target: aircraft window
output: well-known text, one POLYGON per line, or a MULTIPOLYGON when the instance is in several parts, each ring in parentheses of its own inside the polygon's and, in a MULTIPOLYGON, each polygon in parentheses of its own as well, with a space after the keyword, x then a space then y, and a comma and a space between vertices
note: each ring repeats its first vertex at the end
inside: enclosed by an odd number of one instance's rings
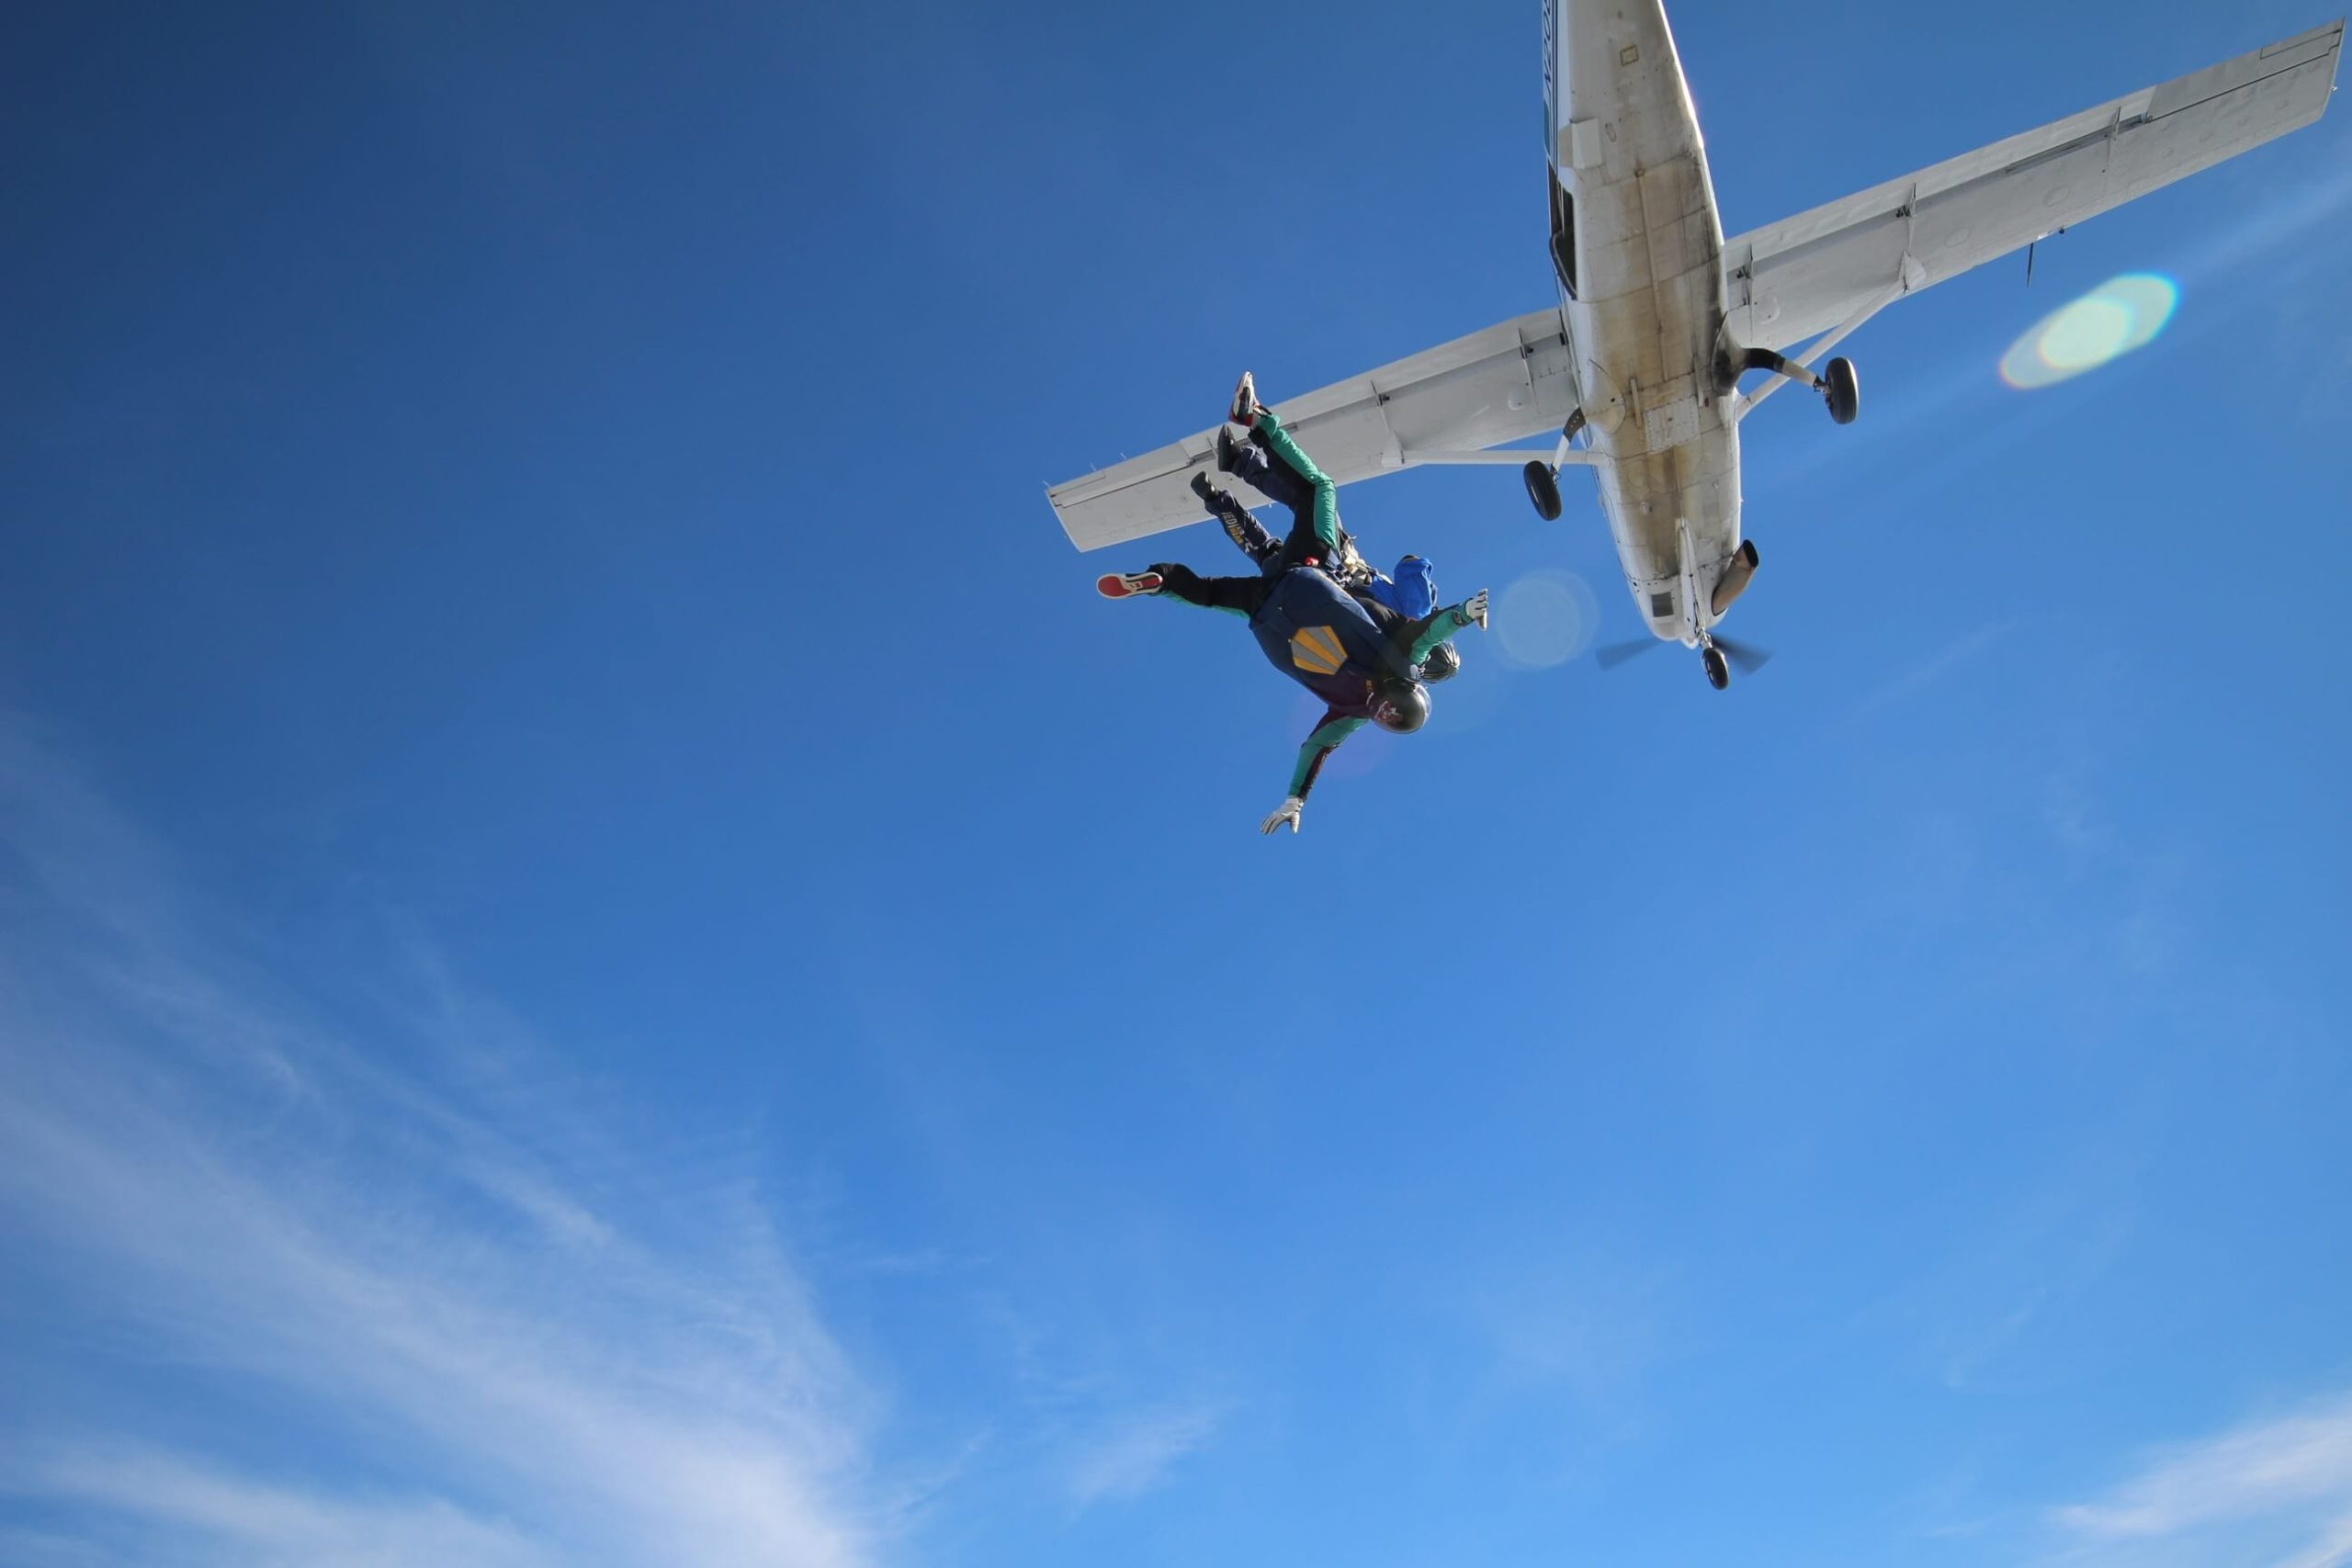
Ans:
POLYGON ((1557 278, 1569 299, 1577 299, 1577 265, 1573 196, 1562 186, 1555 170, 1546 165, 1551 178, 1552 251, 1557 278))

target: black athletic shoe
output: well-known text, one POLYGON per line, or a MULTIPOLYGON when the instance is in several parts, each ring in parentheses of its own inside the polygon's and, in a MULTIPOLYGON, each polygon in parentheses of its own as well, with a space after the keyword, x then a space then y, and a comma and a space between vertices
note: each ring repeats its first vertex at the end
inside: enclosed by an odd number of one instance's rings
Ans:
POLYGON ((1220 472, 1236 473, 1240 462, 1240 444, 1236 441, 1230 424, 1219 427, 1215 443, 1216 464, 1220 472))

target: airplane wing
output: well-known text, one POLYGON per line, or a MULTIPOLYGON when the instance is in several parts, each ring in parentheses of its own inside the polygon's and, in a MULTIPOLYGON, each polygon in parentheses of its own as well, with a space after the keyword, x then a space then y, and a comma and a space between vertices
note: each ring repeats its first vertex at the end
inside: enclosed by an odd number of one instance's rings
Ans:
POLYGON ((1784 350, 1855 321, 1892 297, 1928 287, 2318 119, 2332 91, 2345 24, 2341 21, 2106 104, 1739 236, 1725 243, 1724 264, 1731 286, 1731 334, 1743 345, 1784 350))
MULTIPOLYGON (((1569 352, 1559 310, 1555 306, 1498 324, 1360 376, 1272 405, 1319 467, 1343 484, 1411 466, 1424 454, 1457 455, 1560 428, 1576 402, 1569 352)), ((1193 472, 1205 470, 1250 505, 1263 500, 1247 486, 1213 471, 1213 427, 1168 446, 1049 489, 1048 497, 1069 538, 1081 550, 1091 550, 1204 520, 1203 506, 1188 488, 1193 472)))

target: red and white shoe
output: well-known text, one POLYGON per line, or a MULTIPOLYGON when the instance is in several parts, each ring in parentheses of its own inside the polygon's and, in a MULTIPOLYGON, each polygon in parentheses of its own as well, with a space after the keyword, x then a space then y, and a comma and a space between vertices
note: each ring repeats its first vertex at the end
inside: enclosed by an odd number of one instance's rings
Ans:
POLYGON ((1261 406, 1256 395, 1254 378, 1250 372, 1244 371, 1238 382, 1228 410, 1228 422, 1247 428, 1252 424, 1261 406))
POLYGON ((1097 582, 1098 591, 1103 597, 1115 600, 1138 595, 1158 593, 1163 586, 1163 578, 1157 572, 1147 571, 1128 574, 1111 573, 1102 576, 1097 582))

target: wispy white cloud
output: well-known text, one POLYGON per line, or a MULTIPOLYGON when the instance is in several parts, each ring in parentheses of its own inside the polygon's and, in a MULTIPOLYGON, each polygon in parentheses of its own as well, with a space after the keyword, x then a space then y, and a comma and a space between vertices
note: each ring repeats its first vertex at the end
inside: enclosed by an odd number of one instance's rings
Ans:
POLYGON ((2346 1563, 2352 1563, 2352 1512, 2331 1522, 2321 1534, 2303 1548, 2278 1562, 2274 1568, 2340 1568, 2346 1563))
POLYGON ((1471 1318, 1490 1340, 1502 1379, 1532 1386, 1564 1386, 1596 1416, 1605 1414, 1614 1422, 1629 1422, 1644 1376, 1668 1353, 1662 1326, 1669 1313, 1669 1278, 1659 1271, 1639 1271, 1596 1254, 1519 1265, 1510 1276, 1471 1294, 1467 1303, 1471 1318))
MULTIPOLYGON (((392 1022, 363 1050, 345 1028, 318 1021, 183 906, 158 858, 52 750, 0 720, 0 1264, 59 1320, 99 1325, 109 1351, 79 1337, 44 1381, 96 1380, 117 1390, 102 1405, 61 1397, 0 1452, 0 1489, 70 1522, 40 1526, 45 1555, 130 1539, 129 1561, 398 1562, 682 1562, 858 1568, 890 1525, 866 1460, 877 1410, 788 1258, 746 1168, 698 1169, 689 1186, 631 1157, 638 1127, 611 1128, 573 1102, 567 1075, 518 1030, 474 1040, 487 1009, 455 1005, 455 990, 392 1022), (142 1367, 193 1367, 240 1390, 237 1438, 191 1453, 141 1402, 142 1367)), ((21 1342, 0 1359, 50 1353, 21 1342)))
POLYGON ((313 1495, 255 1483, 151 1450, 61 1452, 39 1462, 32 1474, 36 1484, 51 1499, 93 1506, 114 1517, 123 1557, 88 1544, 81 1561, 155 1560, 152 1553, 179 1562, 267 1565, 331 1562, 369 1568, 413 1563, 466 1564, 469 1568, 535 1568, 559 1561, 510 1525, 468 1513, 442 1499, 392 1501, 354 1498, 326 1504, 313 1495))
POLYGON ((2095 1559, 2154 1560, 2156 1551, 2177 1547, 2189 1561, 2266 1561, 2275 1568, 2335 1568, 2352 1562, 2352 1396, 2341 1396, 2290 1415, 2250 1422, 2203 1440, 2157 1452, 2133 1475, 2095 1500, 2052 1509, 2050 1520, 2084 1555, 2095 1559))
POLYGON ((1181 1460, 1208 1445, 1224 1417, 1222 1407, 1212 1404, 1194 1404, 1134 1414, 1102 1428, 1081 1450, 1072 1462, 1068 1478, 1069 1494, 1081 1508, 1102 1501, 1137 1496, 1162 1483, 1181 1460))
POLYGON ((1862 699, 1857 708, 1857 716, 1864 716, 1912 696, 1954 667, 1964 662, 2012 630, 2014 623, 2007 619, 1981 626, 1959 637, 1862 699))

